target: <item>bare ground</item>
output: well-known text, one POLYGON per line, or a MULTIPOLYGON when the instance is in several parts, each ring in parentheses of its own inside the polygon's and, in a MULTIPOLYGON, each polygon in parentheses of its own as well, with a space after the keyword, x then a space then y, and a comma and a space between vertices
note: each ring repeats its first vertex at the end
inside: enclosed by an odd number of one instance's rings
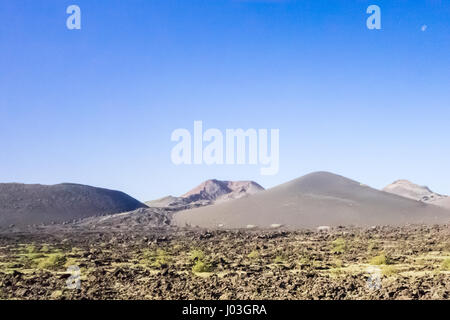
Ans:
POLYGON ((428 227, 424 226, 361 228, 336 228, 326 233, 308 231, 258 230, 210 231, 198 229, 155 229, 137 232, 114 232, 57 230, 28 233, 12 233, 0 234, 0 299, 450 299, 450 228, 446 225, 428 227), (81 289, 68 289, 66 283, 70 275, 66 268, 76 265, 80 268, 81 289))

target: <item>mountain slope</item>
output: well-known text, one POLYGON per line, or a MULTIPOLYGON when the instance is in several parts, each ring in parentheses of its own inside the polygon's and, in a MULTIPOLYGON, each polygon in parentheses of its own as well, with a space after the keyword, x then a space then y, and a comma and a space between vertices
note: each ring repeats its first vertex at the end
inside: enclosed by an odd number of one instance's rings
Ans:
POLYGON ((190 191, 183 195, 182 194, 182 198, 186 198, 192 201, 205 200, 218 201, 218 202, 232 199, 236 199, 250 195, 264 190, 264 188, 255 182, 251 181, 223 181, 212 179, 204 182, 190 191))
POLYGON ((450 209, 450 197, 446 195, 442 195, 431 191, 428 187, 424 186, 420 186, 411 182, 407 180, 399 180, 387 186, 383 189, 384 191, 408 198, 434 205, 438 206, 443 208, 450 209))
POLYGON ((144 202, 148 207, 159 208, 172 207, 176 207, 185 206, 189 204, 189 201, 186 199, 181 197, 167 196, 165 197, 149 201, 144 202))
POLYGON ((448 197, 441 198, 434 201, 430 202, 431 204, 435 205, 448 209, 450 209, 450 197, 446 196, 448 197))
POLYGON ((384 192, 376 190, 341 176, 325 172, 316 172, 248 197, 211 206, 175 213, 173 223, 182 226, 187 224, 208 227, 216 227, 220 225, 232 228, 254 225, 263 227, 267 227, 273 224, 280 224, 292 227, 316 227, 322 225, 334 226, 339 225, 353 225, 364 226, 388 224, 393 225, 400 225, 410 223, 434 223, 450 221, 450 212, 439 208, 384 192))
POLYGON ((384 191, 408 198, 413 199, 419 201, 424 201, 424 202, 437 200, 446 197, 431 191, 427 186, 420 186, 411 182, 407 180, 398 180, 393 183, 385 187, 383 190, 384 191))
POLYGON ((158 199, 145 202, 146 205, 152 208, 165 208, 173 210, 182 210, 205 206, 230 200, 249 196, 265 189, 254 181, 224 181, 213 179, 204 182, 180 197, 168 196, 158 199))
POLYGON ((56 223, 98 215, 117 213, 134 210, 146 206, 135 199, 122 192, 88 186, 76 184, 38 185, 10 183, 0 184, 0 226, 4 227, 13 224, 17 226, 54 222, 56 223))

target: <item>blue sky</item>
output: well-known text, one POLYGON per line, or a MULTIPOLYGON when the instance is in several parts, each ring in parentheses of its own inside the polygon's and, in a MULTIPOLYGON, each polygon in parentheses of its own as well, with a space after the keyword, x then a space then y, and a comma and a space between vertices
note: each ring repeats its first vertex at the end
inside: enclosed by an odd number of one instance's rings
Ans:
POLYGON ((74 182, 122 190, 141 200, 148 200, 170 194, 182 194, 205 179, 251 179, 270 187, 313 171, 323 170, 332 171, 379 188, 401 177, 426 185, 438 192, 450 194, 450 135, 450 1, 343 1, 173 0, 70 0, 1 0, 0 8, 0 182, 49 183, 74 182), (280 128, 280 170, 276 176, 260 176, 259 166, 174 166, 170 159, 172 130, 179 128, 192 129, 194 120, 202 120, 205 128, 280 128), (66 29, 66 8, 73 3, 81 7, 82 30, 66 29), (372 3, 381 7, 382 30, 368 30, 366 8, 372 3))

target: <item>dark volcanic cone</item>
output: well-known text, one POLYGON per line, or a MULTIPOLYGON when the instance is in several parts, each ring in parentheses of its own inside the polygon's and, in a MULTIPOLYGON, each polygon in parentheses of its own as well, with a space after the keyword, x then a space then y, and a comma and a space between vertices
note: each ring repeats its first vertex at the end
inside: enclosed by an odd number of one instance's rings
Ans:
POLYGON ((8 226, 12 224, 18 226, 55 222, 56 223, 93 216, 100 215, 117 213, 134 210, 146 206, 137 200, 122 192, 88 186, 75 184, 39 185, 9 183, 5 184, 0 184, 0 227, 8 226))

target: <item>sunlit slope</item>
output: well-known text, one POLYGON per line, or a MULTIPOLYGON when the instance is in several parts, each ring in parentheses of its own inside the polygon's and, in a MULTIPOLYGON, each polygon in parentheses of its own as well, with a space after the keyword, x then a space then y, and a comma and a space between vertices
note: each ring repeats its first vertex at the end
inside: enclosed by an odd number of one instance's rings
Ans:
POLYGON ((324 172, 316 172, 291 181, 268 190, 243 198, 212 206, 183 211, 175 214, 173 222, 180 226, 188 225, 206 227, 213 227, 238 228, 250 225, 262 227, 269 227, 275 224, 280 224, 290 227, 315 227, 323 225, 333 226, 342 225, 355 225, 360 226, 446 223, 450 221, 450 211, 368 187, 357 182, 335 174, 324 172))

